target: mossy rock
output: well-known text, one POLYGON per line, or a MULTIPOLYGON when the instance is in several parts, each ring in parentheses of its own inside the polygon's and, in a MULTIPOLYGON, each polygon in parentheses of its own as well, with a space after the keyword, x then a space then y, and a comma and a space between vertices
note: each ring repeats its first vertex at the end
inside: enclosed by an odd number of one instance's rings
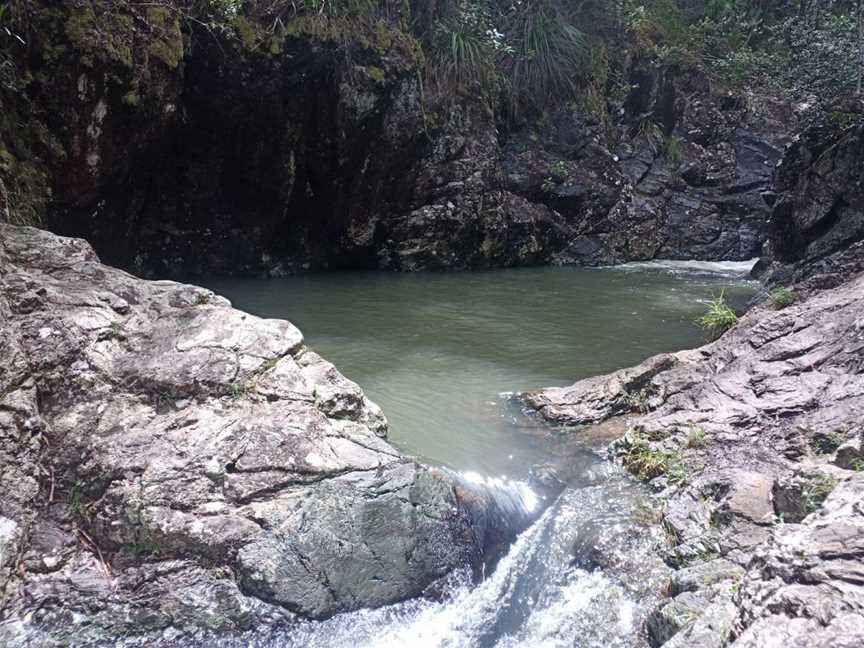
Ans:
POLYGON ((147 51, 150 58, 154 58, 162 62, 170 69, 176 69, 182 61, 184 54, 184 48, 183 37, 180 26, 179 14, 164 7, 149 7, 146 13, 147 21, 155 31, 156 38, 149 46, 147 51))
POLYGON ((134 25, 132 16, 104 8, 98 15, 92 2, 73 9, 65 23, 65 33, 73 47, 81 54, 81 63, 92 68, 98 61, 116 64, 124 68, 131 69, 134 61, 133 56, 134 25))

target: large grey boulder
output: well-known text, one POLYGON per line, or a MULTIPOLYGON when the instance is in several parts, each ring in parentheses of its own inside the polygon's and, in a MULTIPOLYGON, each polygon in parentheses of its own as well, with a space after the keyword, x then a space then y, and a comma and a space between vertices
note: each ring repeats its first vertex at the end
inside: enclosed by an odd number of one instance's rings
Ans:
POLYGON ((306 348, 300 331, 286 321, 266 320, 232 309, 228 301, 201 288, 169 282, 147 282, 100 264, 88 244, 35 229, 0 224, 0 487, 0 642, 4 646, 73 644, 161 627, 232 629, 385 604, 416 595, 457 567, 478 567, 529 521, 517 499, 484 491, 404 457, 385 441, 387 423, 379 408, 323 358, 306 348))

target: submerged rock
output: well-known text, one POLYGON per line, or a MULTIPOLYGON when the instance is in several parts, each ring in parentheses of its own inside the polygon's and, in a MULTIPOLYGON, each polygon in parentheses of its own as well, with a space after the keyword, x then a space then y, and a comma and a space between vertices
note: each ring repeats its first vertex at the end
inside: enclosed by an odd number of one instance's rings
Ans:
POLYGON ((468 564, 479 571, 533 516, 519 501, 419 465, 398 453, 385 439, 387 424, 382 412, 328 362, 305 347, 301 333, 287 321, 261 319, 233 309, 227 301, 202 288, 168 282, 146 282, 101 264, 87 243, 32 229, 0 224, 0 466, 0 609, 0 643, 9 646, 72 645, 170 626, 182 629, 234 629, 381 605, 416 595, 454 569, 468 564))

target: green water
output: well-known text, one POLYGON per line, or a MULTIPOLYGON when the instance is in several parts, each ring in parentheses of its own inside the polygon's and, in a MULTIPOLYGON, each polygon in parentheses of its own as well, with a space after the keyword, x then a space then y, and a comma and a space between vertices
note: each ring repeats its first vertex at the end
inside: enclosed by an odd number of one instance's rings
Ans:
POLYGON ((723 291, 733 305, 744 306, 756 287, 742 278, 742 264, 653 266, 649 264, 611 269, 535 268, 473 273, 417 274, 358 273, 305 276, 265 281, 235 280, 211 282, 209 286, 241 308, 260 316, 289 319, 304 332, 308 344, 333 363, 382 407, 391 424, 390 440, 407 453, 429 463, 491 475, 523 476, 532 464, 547 460, 559 450, 533 421, 524 417, 504 393, 571 383, 577 379, 635 364, 651 355, 700 345, 704 338, 693 322, 705 310, 705 300, 723 291))

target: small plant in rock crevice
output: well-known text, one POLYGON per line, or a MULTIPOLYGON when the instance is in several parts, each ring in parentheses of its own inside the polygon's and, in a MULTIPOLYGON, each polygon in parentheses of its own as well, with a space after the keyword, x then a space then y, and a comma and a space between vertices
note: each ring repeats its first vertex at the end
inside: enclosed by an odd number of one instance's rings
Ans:
POLYGON ((719 295, 708 302, 708 309, 706 313, 698 319, 696 323, 702 328, 709 340, 715 340, 738 322, 738 317, 734 310, 729 306, 725 299, 725 295, 722 291, 719 295))
POLYGON ((547 175, 543 182, 541 188, 544 193, 552 193, 557 187, 565 182, 569 176, 566 161, 560 160, 548 166, 547 175))
POLYGON ((810 447, 817 455, 829 455, 835 452, 846 440, 846 435, 844 430, 835 430, 827 433, 818 432, 813 435, 809 442, 810 447))
POLYGON ((796 293, 784 287, 774 287, 769 293, 769 298, 774 309, 777 310, 781 310, 793 304, 797 301, 798 297, 796 293))
POLYGON ((644 432, 633 432, 630 443, 622 457, 622 462, 626 468, 642 481, 650 481, 658 477, 666 477, 671 484, 679 484, 687 481, 687 473, 679 453, 660 450, 652 446, 644 432))
POLYGON ((686 444, 686 448, 695 449, 702 448, 705 444, 706 433, 703 428, 697 426, 690 429, 688 434, 686 444))
POLYGON ((813 513, 818 510, 837 485, 838 481, 837 479, 828 475, 822 475, 811 479, 804 488, 802 492, 804 507, 807 514, 813 513))
POLYGON ((632 411, 637 411, 642 414, 646 414, 651 411, 650 399, 654 393, 650 386, 635 392, 625 393, 623 397, 624 404, 632 411))

